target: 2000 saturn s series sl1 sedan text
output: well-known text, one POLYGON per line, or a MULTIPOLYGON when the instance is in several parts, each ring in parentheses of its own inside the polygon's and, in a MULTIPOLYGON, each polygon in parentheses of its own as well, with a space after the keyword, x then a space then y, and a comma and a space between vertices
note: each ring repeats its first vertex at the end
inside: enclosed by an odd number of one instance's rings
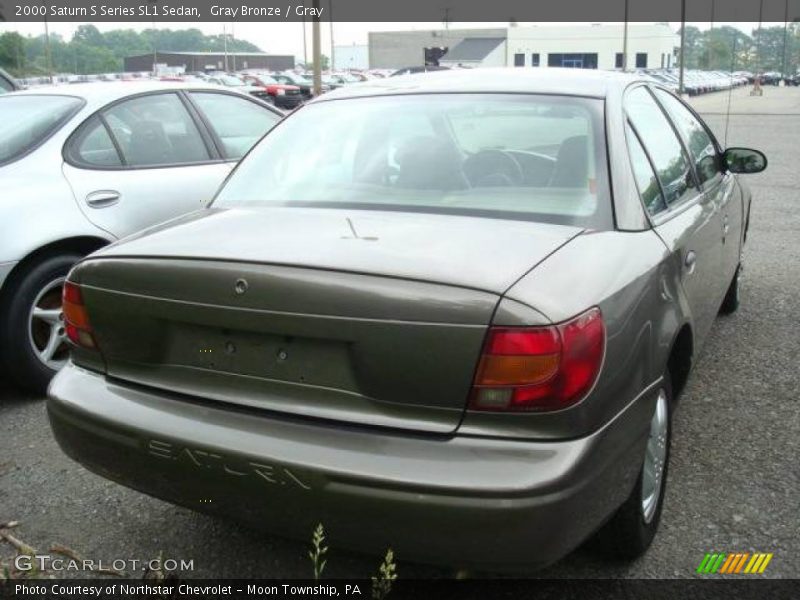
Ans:
POLYGON ((64 310, 74 358, 51 383, 48 410, 54 434, 67 454, 109 479, 176 503, 229 515, 275 532, 301 536, 321 520, 331 535, 353 546, 380 552, 389 544, 403 558, 467 566, 519 570, 556 561, 596 531, 610 552, 633 558, 647 549, 658 524, 669 456, 671 412, 716 314, 735 310, 751 195, 733 173, 761 171, 767 164, 763 153, 739 148, 722 151, 708 129, 682 101, 663 89, 621 74, 548 71, 544 74, 502 70, 455 71, 412 76, 343 88, 309 104, 277 125, 239 165, 209 208, 104 248, 75 266, 65 287, 64 310))

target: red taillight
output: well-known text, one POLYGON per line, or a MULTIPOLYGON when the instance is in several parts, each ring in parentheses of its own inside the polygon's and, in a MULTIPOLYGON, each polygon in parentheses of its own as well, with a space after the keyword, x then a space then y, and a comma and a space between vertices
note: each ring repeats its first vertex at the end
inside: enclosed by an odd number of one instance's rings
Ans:
POLYGON ((565 408, 579 401, 593 386, 601 367, 605 346, 605 330, 600 309, 594 308, 562 324, 547 327, 511 328, 491 328, 476 372, 469 408, 482 411, 547 411, 565 408))
POLYGON ((62 298, 62 308, 65 324, 65 331, 69 340, 75 344, 85 348, 96 349, 97 347, 91 332, 91 326, 89 320, 88 314, 84 305, 80 287, 72 282, 68 281, 64 284, 62 298))

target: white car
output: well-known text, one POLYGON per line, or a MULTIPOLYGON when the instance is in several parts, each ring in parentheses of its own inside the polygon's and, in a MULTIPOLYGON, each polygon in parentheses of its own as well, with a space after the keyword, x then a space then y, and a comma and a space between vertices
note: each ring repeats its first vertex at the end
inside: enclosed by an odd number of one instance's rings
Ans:
POLYGON ((0 325, 0 367, 12 381, 35 392, 43 392, 52 375, 64 364, 67 356, 61 312, 61 286, 70 268, 82 257, 131 233, 205 206, 237 162, 284 114, 249 95, 205 84, 178 84, 158 82, 115 82, 81 86, 51 87, 0 95, 0 325))

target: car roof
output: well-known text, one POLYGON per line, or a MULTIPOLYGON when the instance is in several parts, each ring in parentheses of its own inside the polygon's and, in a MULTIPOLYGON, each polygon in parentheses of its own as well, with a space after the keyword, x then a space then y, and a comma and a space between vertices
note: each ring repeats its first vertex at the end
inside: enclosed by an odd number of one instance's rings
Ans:
POLYGON ((128 96, 144 93, 161 91, 196 90, 231 91, 229 88, 203 82, 173 82, 151 81, 133 81, 105 82, 59 85, 37 87, 12 93, 16 96, 25 95, 57 95, 75 97, 84 99, 89 106, 103 105, 128 96))
POLYGON ((614 90, 620 91, 633 82, 646 80, 643 76, 609 71, 561 68, 503 68, 452 69, 424 73, 404 75, 358 83, 329 92, 314 102, 356 97, 403 94, 471 92, 528 93, 554 94, 603 98, 614 90))

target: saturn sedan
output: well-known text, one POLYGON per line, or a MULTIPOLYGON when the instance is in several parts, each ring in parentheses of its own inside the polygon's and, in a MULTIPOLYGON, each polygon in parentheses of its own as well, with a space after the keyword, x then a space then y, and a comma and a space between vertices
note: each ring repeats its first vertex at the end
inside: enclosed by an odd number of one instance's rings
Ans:
POLYGON ((82 257, 112 241, 162 221, 203 207, 209 202, 238 159, 283 116, 281 112, 249 96, 207 85, 118 82, 77 86, 43 88, 0 96, 0 293, 0 374, 31 390, 43 393, 54 372, 66 362, 68 351, 60 307, 62 286, 69 268, 82 257))
POLYGON ((752 195, 735 174, 764 170, 767 159, 754 149, 721 148, 709 129, 683 101, 657 85, 614 73, 475 69, 409 76, 349 86, 315 100, 280 123, 245 158, 208 208, 105 248, 77 264, 64 289, 65 327, 74 347, 72 361, 51 384, 48 416, 65 453, 106 478, 178 504, 240 519, 266 530, 303 537, 320 521, 338 542, 378 553, 390 545, 400 557, 459 566, 523 569, 556 561, 596 532, 608 554, 632 558, 644 553, 656 532, 663 504, 671 436, 671 416, 716 315, 735 311, 752 195))

